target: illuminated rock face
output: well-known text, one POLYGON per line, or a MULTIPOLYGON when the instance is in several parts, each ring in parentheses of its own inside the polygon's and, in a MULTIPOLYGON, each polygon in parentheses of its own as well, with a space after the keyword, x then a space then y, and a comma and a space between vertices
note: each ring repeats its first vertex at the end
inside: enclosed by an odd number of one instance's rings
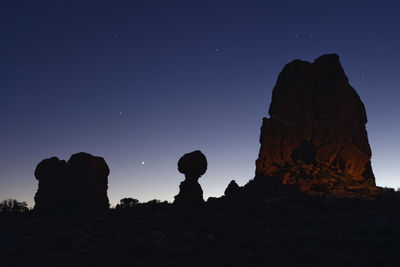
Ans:
POLYGON ((109 169, 104 159, 100 157, 96 157, 86 153, 78 153, 71 156, 68 162, 59 159, 55 157, 41 161, 36 168, 35 172, 35 176, 39 183, 38 191, 35 196, 35 210, 42 212, 50 212, 79 211, 100 211, 108 209, 109 205, 109 200, 107 196, 109 169))
POLYGON ((365 127, 367 120, 365 108, 355 90, 351 87, 336 54, 322 55, 312 63, 296 60, 286 65, 280 74, 273 90, 272 101, 269 110, 270 118, 264 118, 260 138, 261 147, 256 164, 256 177, 279 176, 283 184, 295 185, 301 190, 315 193, 339 195, 366 194, 375 188, 375 181, 370 162, 371 152, 365 127))
POLYGON ((205 156, 201 151, 197 150, 186 154, 182 156, 178 162, 178 168, 179 172, 185 174, 185 179, 180 185, 180 189, 179 194, 174 197, 175 199, 174 204, 184 206, 192 206, 201 205, 204 201, 203 196, 203 192, 198 180, 207 170, 207 160, 205 156))

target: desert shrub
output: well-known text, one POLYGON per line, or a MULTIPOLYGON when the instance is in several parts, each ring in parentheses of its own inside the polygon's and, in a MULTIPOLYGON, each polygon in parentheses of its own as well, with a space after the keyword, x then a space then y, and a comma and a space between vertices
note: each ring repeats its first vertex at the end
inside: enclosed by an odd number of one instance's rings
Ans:
POLYGON ((117 204, 115 208, 116 210, 132 208, 140 202, 136 199, 132 198, 124 198, 120 200, 120 204, 117 204))
POLYGON ((157 204, 161 203, 161 200, 157 199, 152 199, 154 200, 151 200, 145 203, 147 204, 154 205, 152 204, 157 204))
POLYGON ((29 211, 29 209, 26 202, 18 202, 17 200, 13 199, 5 199, 7 200, 3 200, 0 204, 0 212, 3 213, 21 213, 29 211))

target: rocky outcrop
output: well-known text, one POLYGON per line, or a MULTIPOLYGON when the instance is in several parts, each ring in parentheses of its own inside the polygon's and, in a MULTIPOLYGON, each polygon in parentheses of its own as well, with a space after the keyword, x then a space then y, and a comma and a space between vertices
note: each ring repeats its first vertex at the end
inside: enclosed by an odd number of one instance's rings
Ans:
POLYGON ((104 159, 100 157, 96 157, 86 153, 78 153, 71 156, 68 162, 59 159, 55 157, 41 161, 38 165, 35 171, 35 176, 39 183, 37 192, 35 196, 35 210, 42 212, 53 212, 74 211, 78 210, 85 211, 99 211, 108 209, 109 205, 107 194, 109 169, 104 159))
POLYGON ((66 161, 60 160, 56 157, 54 157, 41 161, 37 166, 35 172, 35 178, 39 181, 38 188, 34 198, 35 202, 35 207, 33 208, 37 211, 53 211, 69 209, 72 205, 70 196, 72 189, 72 185, 70 177, 68 173, 66 161))
POLYGON ((227 188, 225 189, 224 194, 226 198, 233 198, 237 196, 240 192, 241 188, 236 182, 235 180, 232 180, 229 184, 227 188))
POLYGON ((284 185, 292 185, 304 192, 323 194, 354 196, 373 194, 376 190, 374 177, 371 166, 371 150, 369 145, 365 126, 367 119, 365 108, 356 91, 351 87, 336 54, 322 55, 312 63, 296 60, 286 65, 280 74, 273 90, 272 101, 269 110, 270 118, 264 118, 260 138, 261 147, 256 164, 256 179, 266 179, 273 176, 278 177, 284 185))
POLYGON ((174 204, 178 205, 191 206, 201 205, 204 201, 203 196, 203 192, 198 180, 207 170, 207 160, 205 156, 201 151, 198 150, 193 152, 183 155, 178 162, 178 168, 179 172, 185 174, 185 179, 180 185, 180 189, 179 194, 175 196, 174 204))

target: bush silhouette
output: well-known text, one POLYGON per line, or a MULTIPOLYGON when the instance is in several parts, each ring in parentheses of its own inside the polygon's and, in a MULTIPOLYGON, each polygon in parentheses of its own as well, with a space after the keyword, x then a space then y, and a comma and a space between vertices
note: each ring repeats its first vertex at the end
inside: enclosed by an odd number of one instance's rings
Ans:
POLYGON ((146 204, 150 204, 150 205, 163 203, 161 200, 157 199, 152 199, 154 200, 150 200, 145 203, 146 204))
POLYGON ((21 213, 29 211, 29 209, 26 202, 18 202, 17 200, 13 199, 5 199, 7 200, 3 200, 0 204, 0 212, 3 213, 21 213))
POLYGON ((131 208, 138 204, 140 202, 136 199, 132 198, 124 198, 120 200, 120 204, 117 204, 115 208, 116 209, 124 209, 131 208))

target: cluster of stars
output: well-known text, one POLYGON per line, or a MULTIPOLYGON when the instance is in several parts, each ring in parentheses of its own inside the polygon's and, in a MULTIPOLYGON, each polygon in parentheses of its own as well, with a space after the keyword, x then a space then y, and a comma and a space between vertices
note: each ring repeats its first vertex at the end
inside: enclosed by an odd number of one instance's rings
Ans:
MULTIPOLYGON (((315 34, 311 33, 307 34, 306 35, 306 36, 311 38, 315 37, 315 34)), ((299 38, 300 36, 300 34, 295 34, 295 38, 299 38)))

